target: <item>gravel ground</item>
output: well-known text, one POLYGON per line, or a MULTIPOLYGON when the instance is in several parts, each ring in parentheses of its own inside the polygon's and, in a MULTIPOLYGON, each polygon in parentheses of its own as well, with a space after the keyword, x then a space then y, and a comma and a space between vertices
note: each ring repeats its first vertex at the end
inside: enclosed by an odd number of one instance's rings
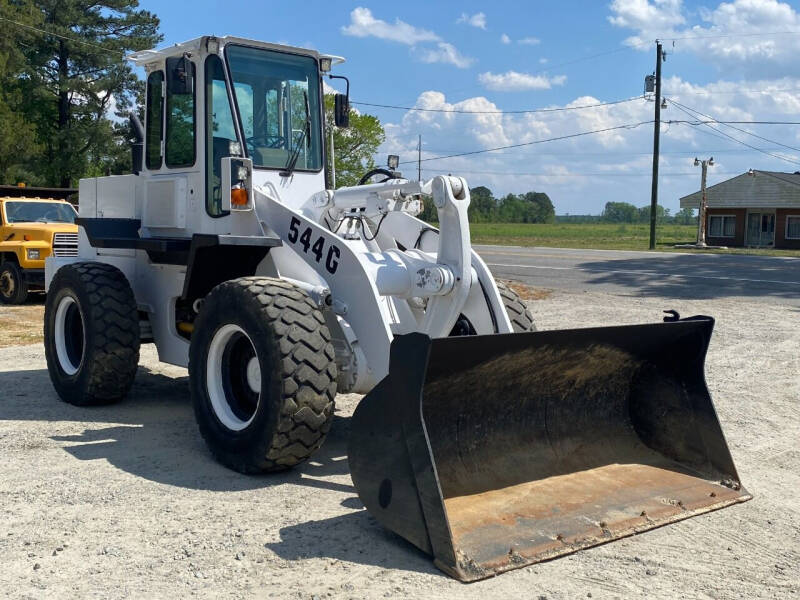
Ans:
POLYGON ((380 527, 363 508, 351 484, 345 455, 348 424, 357 396, 339 396, 334 428, 321 452, 301 468, 280 476, 246 477, 227 470, 212 461, 194 425, 185 370, 159 364, 153 346, 145 346, 135 387, 127 401, 112 407, 79 409, 60 402, 50 386, 41 345, 0 348, 0 581, 1 595, 14 598, 155 598, 191 596, 213 598, 567 598, 644 597, 673 598, 800 598, 800 334, 798 308, 732 300, 707 302, 556 292, 529 303, 541 329, 656 321, 664 308, 677 308, 682 314, 709 313, 719 320, 707 361, 708 383, 743 483, 756 499, 740 505, 473 584, 464 585, 442 575, 422 553, 380 527))

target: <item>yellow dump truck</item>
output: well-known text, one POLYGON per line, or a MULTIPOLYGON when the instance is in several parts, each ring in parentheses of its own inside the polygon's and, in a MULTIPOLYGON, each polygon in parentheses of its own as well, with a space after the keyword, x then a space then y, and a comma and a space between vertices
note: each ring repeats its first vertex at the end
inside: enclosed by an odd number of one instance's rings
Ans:
MULTIPOLYGON (((17 304, 25 302, 30 289, 44 289, 44 273, 45 259, 50 256, 77 256, 78 228, 74 223, 78 213, 70 203, 62 199, 47 197, 17 197, 6 195, 0 189, 0 303, 17 304)), ((28 188, 29 195, 36 192, 28 188)))

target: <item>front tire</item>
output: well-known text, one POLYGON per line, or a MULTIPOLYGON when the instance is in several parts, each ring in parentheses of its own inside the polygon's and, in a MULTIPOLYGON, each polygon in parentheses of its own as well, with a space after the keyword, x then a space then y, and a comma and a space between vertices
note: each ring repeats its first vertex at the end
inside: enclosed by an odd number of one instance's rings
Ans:
POLYGON ((495 282, 510 320, 515 333, 520 333, 533 331, 537 330, 533 317, 526 305, 517 292, 512 289, 504 282, 495 280, 495 282))
POLYGON ((199 428, 213 455, 226 466, 243 473, 258 473, 284 470, 305 461, 322 445, 333 418, 337 376, 331 337, 321 312, 304 291, 277 278, 247 277, 221 283, 207 296, 195 324, 190 347, 189 373, 192 399, 199 428))
POLYGON ((28 294, 28 286, 21 268, 17 264, 10 262, 5 262, 0 265, 0 302, 7 304, 22 304, 27 300, 28 294))
POLYGON ((65 265, 55 273, 47 295, 44 320, 44 343, 49 376, 58 394, 65 402, 79 406, 107 404, 117 401, 126 396, 132 385, 138 365, 140 341, 138 313, 134 295, 124 274, 109 264, 85 262, 65 265))

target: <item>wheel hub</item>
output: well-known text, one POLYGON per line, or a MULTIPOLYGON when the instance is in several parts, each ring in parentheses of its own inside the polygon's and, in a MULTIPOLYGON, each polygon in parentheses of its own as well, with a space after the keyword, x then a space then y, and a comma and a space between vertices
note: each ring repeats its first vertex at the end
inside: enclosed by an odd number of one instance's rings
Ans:
POLYGON ((54 327, 56 352, 60 368, 69 376, 76 375, 83 361, 85 341, 85 334, 82 315, 78 304, 72 296, 66 295, 59 301, 56 311, 54 327))
POLYGON ((261 375, 259 363, 257 357, 253 356, 248 362, 246 372, 246 376, 249 387, 255 393, 260 393, 261 387, 261 375))
POLYGON ((15 283, 13 278, 10 273, 6 271, 0 275, 0 293, 5 297, 11 297, 15 290, 15 283))
POLYGON ((239 431, 247 427, 254 419, 260 398, 261 386, 261 372, 258 357, 251 339, 239 325, 228 324, 219 328, 215 333, 209 346, 206 364, 206 388, 211 406, 217 418, 223 426, 234 431, 239 431))

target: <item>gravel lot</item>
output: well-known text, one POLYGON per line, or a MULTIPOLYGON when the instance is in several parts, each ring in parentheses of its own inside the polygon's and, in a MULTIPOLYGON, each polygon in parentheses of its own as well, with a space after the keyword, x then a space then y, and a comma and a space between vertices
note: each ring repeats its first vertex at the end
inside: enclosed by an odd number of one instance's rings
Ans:
POLYGON ((662 598, 800 598, 800 332, 797 307, 729 299, 693 301, 583 293, 532 294, 531 308, 541 329, 657 321, 663 309, 676 308, 684 315, 707 313, 718 319, 707 362, 708 383, 743 483, 756 498, 740 505, 467 586, 442 575, 425 555, 379 526, 362 507, 350 482, 346 456, 348 421, 358 397, 339 396, 334 429, 321 452, 302 468, 278 476, 244 477, 213 462, 194 425, 185 370, 159 364, 153 346, 143 346, 141 366, 132 395, 120 405, 84 410, 61 403, 50 386, 41 344, 0 348, 0 591, 11 598, 156 598, 194 596, 212 598, 551 598, 657 597, 662 598))

